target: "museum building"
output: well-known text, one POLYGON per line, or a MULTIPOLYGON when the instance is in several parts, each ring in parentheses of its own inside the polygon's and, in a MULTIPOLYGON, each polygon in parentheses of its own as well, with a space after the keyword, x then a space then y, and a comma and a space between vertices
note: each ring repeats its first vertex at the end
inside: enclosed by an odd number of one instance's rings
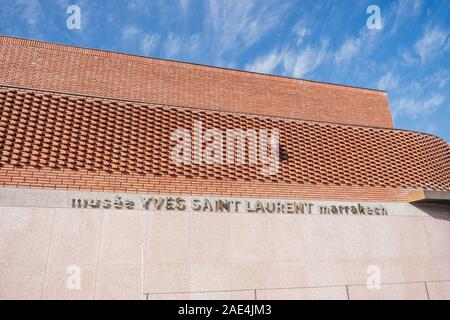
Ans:
POLYGON ((132 55, 10 37, 0 37, 0 299, 404 299, 450 299, 450 144, 430 134, 394 129, 386 92, 381 91, 132 55))

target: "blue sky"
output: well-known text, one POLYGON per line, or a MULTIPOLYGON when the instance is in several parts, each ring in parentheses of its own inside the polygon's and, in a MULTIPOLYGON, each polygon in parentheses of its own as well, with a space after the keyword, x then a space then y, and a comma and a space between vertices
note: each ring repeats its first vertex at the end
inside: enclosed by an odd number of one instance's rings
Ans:
POLYGON ((257 0, 131 0, 127 1, 61 0, 0 0, 0 33, 9 35, 136 54, 295 77, 306 79, 387 90, 395 127, 431 133, 450 141, 450 0, 407 0, 371 1, 338 0, 334 1, 316 0, 275 0, 271 1, 257 0), (67 7, 74 4, 81 8, 81 30, 70 30, 66 27, 67 7), (381 10, 382 30, 370 30, 365 23, 370 15, 366 11, 369 5, 378 5, 381 10))

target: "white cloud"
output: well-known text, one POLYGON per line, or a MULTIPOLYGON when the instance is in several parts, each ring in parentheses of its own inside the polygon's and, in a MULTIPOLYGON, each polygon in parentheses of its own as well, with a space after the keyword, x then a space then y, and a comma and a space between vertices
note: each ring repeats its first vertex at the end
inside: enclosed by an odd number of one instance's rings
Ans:
POLYGON ((402 54, 402 58, 404 62, 408 65, 412 65, 417 63, 420 62, 419 59, 415 58, 411 53, 410 51, 404 51, 402 54))
POLYGON ((141 29, 135 26, 131 25, 132 26, 125 26, 121 31, 121 38, 123 42, 127 42, 127 46, 131 46, 140 50, 142 54, 148 56, 153 52, 157 45, 161 37, 158 34, 146 33, 141 29))
POLYGON ((126 26, 122 29, 121 36, 122 34, 122 39, 126 41, 133 40, 141 33, 141 30, 135 26, 126 26))
POLYGON ((427 123, 428 120, 448 99, 446 87, 450 81, 450 71, 443 69, 441 69, 431 74, 412 82, 400 88, 397 97, 391 102, 393 118, 401 117, 414 119, 416 123, 427 123))
POLYGON ((423 37, 415 43, 414 47, 417 53, 420 57, 422 63, 444 51, 449 47, 446 47, 446 41, 449 36, 449 32, 443 30, 438 27, 431 28, 427 27, 425 29, 423 37))
POLYGON ((443 95, 438 94, 434 94, 433 96, 423 102, 423 110, 427 111, 431 111, 442 104, 444 102, 445 98, 443 95))
POLYGON ((396 75, 392 72, 387 72, 386 74, 381 77, 377 83, 377 88, 381 90, 391 90, 396 89, 398 85, 399 79, 398 75, 396 75))
POLYGON ((358 37, 352 37, 348 38, 344 41, 342 45, 335 54, 335 62, 338 64, 349 61, 354 57, 360 54, 369 40, 369 33, 366 31, 362 31, 358 37))
POLYGON ((364 27, 359 33, 359 35, 355 37, 350 37, 346 38, 338 50, 335 52, 334 57, 335 63, 338 65, 354 61, 354 59, 362 57, 367 60, 369 55, 382 43, 383 38, 381 38, 382 34, 382 31, 376 30, 369 30, 364 27))
POLYGON ((426 116, 431 114, 445 101, 445 97, 440 94, 434 94, 429 97, 424 99, 415 99, 412 97, 406 98, 402 98, 397 100, 392 103, 393 117, 396 118, 401 115, 404 115, 410 118, 415 119, 426 116))
POLYGON ((315 48, 308 46, 303 50, 297 53, 290 54, 284 61, 285 74, 295 77, 300 78, 316 69, 323 61, 325 59, 327 52, 326 53, 327 43, 323 43, 320 48, 315 48))
POLYGON ((394 34, 399 30, 401 30, 404 25, 412 21, 419 16, 423 6, 423 0, 399 0, 396 2, 392 2, 392 6, 384 15, 382 11, 382 18, 387 21, 393 21, 387 31, 390 35, 394 34))
POLYGON ((311 30, 304 25, 303 21, 301 21, 295 25, 294 26, 292 30, 296 37, 296 41, 298 45, 302 43, 305 37, 306 37, 311 34, 311 30))
POLYGON ((265 73, 272 73, 277 67, 281 68, 281 74, 300 78, 313 71, 325 60, 327 53, 328 41, 323 41, 320 47, 307 46, 303 49, 289 48, 285 47, 284 49, 271 51, 269 54, 257 58, 255 62, 246 66, 247 70, 265 73))
MULTIPOLYGON (((201 35, 197 33, 190 36, 186 39, 174 33, 170 33, 166 38, 162 45, 165 56, 169 58, 174 59, 182 55, 183 57, 194 56, 200 52, 201 52, 202 40, 201 35)), ((160 39, 158 36, 158 41, 160 39)))
MULTIPOLYGON (((128 26, 119 33, 121 41, 130 41, 120 46, 133 46, 133 42, 141 42, 142 52, 146 55, 152 52, 155 48, 160 47, 160 54, 169 58, 176 59, 181 57, 185 60, 198 61, 227 67, 231 63, 236 64, 241 53, 262 39, 268 32, 276 27, 287 10, 288 5, 284 0, 264 1, 257 0, 235 1, 211 0, 201 4, 195 3, 195 12, 193 6, 195 1, 185 0, 178 0, 173 3, 160 0, 150 5, 153 14, 161 19, 155 27, 163 28, 163 33, 158 37, 150 33, 143 39, 145 31, 133 26, 128 26), (193 24, 194 20, 198 22, 193 24)), ((142 0, 130 0, 127 5, 128 10, 136 12, 149 9, 149 4, 142 0)))
POLYGON ((268 54, 264 56, 257 58, 255 62, 246 66, 246 69, 252 71, 264 73, 272 73, 275 69, 284 59, 283 53, 278 51, 273 51, 268 54))
POLYGON ((205 22, 207 28, 212 30, 215 44, 217 48, 223 52, 232 49, 241 47, 246 48, 259 41, 264 35, 268 31, 274 27, 280 21, 280 17, 287 7, 281 2, 270 3, 255 0, 237 1, 223 1, 209 0, 209 7, 210 10, 205 22))
POLYGON ((147 34, 142 38, 141 45, 141 46, 143 54, 147 56, 151 54, 154 50, 159 41, 159 35, 155 34, 147 34))
POLYGON ((179 37, 172 33, 170 33, 167 39, 165 44, 165 48, 166 56, 170 58, 175 58, 179 53, 182 47, 182 43, 179 37))
POLYGON ((445 86, 450 80, 450 73, 448 70, 442 69, 441 69, 426 79, 427 82, 431 83, 436 84, 438 88, 441 88, 445 86))
POLYGON ((350 38, 345 41, 341 47, 335 54, 335 59, 338 64, 346 60, 350 59, 357 54, 360 50, 361 44, 361 40, 358 38, 350 38))
POLYGON ((201 46, 201 38, 200 34, 196 33, 198 34, 194 34, 189 37, 189 40, 187 44, 185 44, 186 48, 186 50, 192 54, 194 54, 198 52, 201 46))

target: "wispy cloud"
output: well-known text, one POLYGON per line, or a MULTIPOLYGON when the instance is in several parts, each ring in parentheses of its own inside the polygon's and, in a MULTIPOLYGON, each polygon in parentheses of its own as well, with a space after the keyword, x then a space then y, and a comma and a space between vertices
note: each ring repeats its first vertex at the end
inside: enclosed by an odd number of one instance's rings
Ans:
POLYGON ((406 24, 411 22, 418 18, 423 8, 424 4, 424 0, 397 0, 399 1, 393 2, 389 10, 387 10, 386 14, 383 14, 384 19, 391 23, 388 24, 388 32, 390 35, 394 34, 403 28, 406 24))
POLYGON ((380 81, 383 79, 388 83, 392 80, 397 87, 394 91, 393 98, 391 104, 392 113, 394 120, 410 121, 413 120, 415 130, 424 130, 427 132, 434 132, 431 128, 438 129, 438 124, 430 125, 430 120, 438 113, 445 112, 443 108, 448 99, 446 87, 450 80, 450 73, 446 70, 438 70, 433 73, 421 79, 417 79, 409 83, 404 79, 402 86, 399 78, 390 71, 380 81))
POLYGON ((270 2, 253 0, 239 1, 225 1, 209 0, 209 12, 205 20, 205 28, 209 30, 212 34, 208 35, 213 38, 214 50, 219 61, 226 52, 236 51, 240 51, 251 46, 259 41, 270 30, 279 22, 282 15, 287 10, 288 6, 284 1, 276 1, 270 2))
POLYGON ((402 61, 407 65, 412 65, 420 62, 420 59, 415 57, 411 52, 410 50, 406 50, 402 52, 401 57, 402 61))
POLYGON ((273 73, 278 67, 280 74, 296 77, 300 78, 313 71, 319 66, 320 66, 327 56, 328 41, 323 41, 319 47, 314 47, 309 45, 302 49, 302 48, 285 47, 279 50, 274 50, 267 54, 256 59, 253 63, 249 64, 245 67, 247 70, 265 73, 273 73))
POLYGON ((182 57, 194 57, 203 52, 203 44, 201 34, 196 33, 189 36, 180 36, 174 33, 168 33, 170 34, 166 37, 162 41, 160 37, 157 38, 159 45, 162 49, 165 57, 172 59, 176 59, 182 57))
POLYGON ((153 52, 157 45, 161 37, 157 34, 147 33, 138 27, 133 25, 129 25, 122 28, 121 33, 121 41, 128 43, 132 45, 138 49, 139 53, 148 56, 153 52))
POLYGON ((381 90, 392 90, 397 88, 399 81, 399 76, 390 71, 389 71, 380 78, 377 83, 377 88, 381 90))
POLYGON ((165 50, 166 56, 170 58, 174 58, 179 54, 180 50, 182 47, 182 42, 180 38, 171 32, 165 42, 165 50))
POLYGON ((126 41, 133 40, 138 36, 141 32, 139 28, 135 26, 125 26, 122 30, 122 39, 126 41))
MULTIPOLYGON (((156 10, 160 17, 167 17, 164 21, 159 22, 159 27, 164 26, 165 30, 157 35, 145 33, 141 27, 128 27, 122 29, 122 39, 127 39, 130 43, 139 41, 143 42, 141 50, 146 55, 152 52, 148 47, 159 48, 160 55, 169 58, 195 61, 202 56, 202 62, 224 66, 237 65, 236 61, 241 53, 256 44, 266 36, 268 32, 277 26, 289 6, 286 1, 277 0, 269 1, 248 0, 244 1, 224 1, 210 0, 206 2, 195 2, 188 0, 179 0, 171 5, 164 1, 153 3, 152 10, 156 10), (190 13, 196 11, 195 21, 190 13), (184 18, 171 20, 172 17, 182 17, 184 18), (185 26, 188 21, 192 22, 189 27, 185 26), (147 34, 146 40, 141 39, 147 34)), ((143 0, 132 0, 126 8, 134 14, 149 7, 143 0)))
POLYGON ((449 35, 449 31, 440 29, 439 27, 426 27, 423 36, 415 43, 414 47, 417 53, 420 57, 422 63, 449 49, 448 41, 449 35))
POLYGON ((353 57, 358 54, 358 53, 361 49, 363 43, 362 38, 348 38, 343 44, 340 48, 335 54, 335 59, 338 64, 339 64, 344 61, 349 60, 353 57))
POLYGON ((142 38, 141 43, 141 45, 143 54, 147 56, 151 54, 155 49, 159 41, 160 37, 159 35, 155 34, 147 34, 142 38))
POLYGON ((426 79, 427 82, 437 86, 438 88, 442 88, 447 85, 450 81, 450 71, 445 69, 440 70, 428 77, 426 79))
POLYGON ((308 46, 303 50, 299 52, 291 52, 283 61, 284 65, 285 73, 286 74, 296 77, 302 77, 307 74, 315 70, 324 60, 327 54, 327 48, 328 44, 326 41, 322 43, 321 47, 316 47, 308 46))
POLYGON ((294 25, 294 26, 292 29, 294 34, 296 38, 296 42, 299 46, 304 40, 304 39, 312 33, 312 30, 306 26, 306 24, 302 21, 301 21, 294 25))
POLYGON ((380 36, 382 32, 371 30, 365 28, 360 31, 359 36, 353 37, 349 37, 346 39, 335 53, 334 57, 336 65, 340 65, 344 63, 350 62, 356 57, 358 57, 364 54, 369 54, 374 47, 374 45, 378 45, 377 40, 380 36))
POLYGON ((275 69, 285 58, 286 53, 285 52, 277 51, 273 51, 263 56, 258 57, 253 63, 249 64, 245 67, 246 70, 264 73, 272 73, 275 69))
POLYGON ((426 117, 432 114, 445 100, 445 96, 438 94, 433 94, 422 99, 406 98, 402 98, 398 100, 392 102, 392 107, 393 117, 396 118, 403 115, 413 119, 416 119, 420 117, 426 117))

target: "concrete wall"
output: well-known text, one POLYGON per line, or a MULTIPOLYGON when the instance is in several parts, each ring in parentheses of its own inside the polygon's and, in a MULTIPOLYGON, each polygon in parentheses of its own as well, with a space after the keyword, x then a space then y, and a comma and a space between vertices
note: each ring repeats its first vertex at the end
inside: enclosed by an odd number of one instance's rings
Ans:
POLYGON ((8 206, 0 200, 0 288, 0 299, 190 299, 450 299, 450 219, 449 208, 444 206, 424 206, 416 208, 409 204, 396 204, 395 210, 402 211, 402 215, 376 216, 324 215, 281 215, 271 214, 132 211, 8 206), (71 275, 66 272, 70 265, 79 266, 81 271, 81 290, 69 290, 66 284, 71 275), (366 285, 368 277, 367 269, 371 264, 380 267, 381 288, 369 290, 366 285))

